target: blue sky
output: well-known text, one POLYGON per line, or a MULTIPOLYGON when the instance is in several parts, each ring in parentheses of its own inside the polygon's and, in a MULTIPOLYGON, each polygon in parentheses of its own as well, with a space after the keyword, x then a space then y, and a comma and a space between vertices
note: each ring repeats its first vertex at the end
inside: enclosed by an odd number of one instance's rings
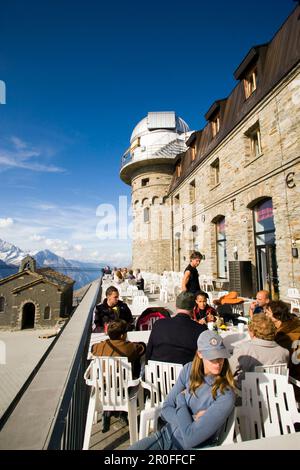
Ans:
POLYGON ((204 114, 215 100, 227 96, 235 85, 233 73, 251 46, 269 41, 296 5, 292 0, 253 0, 249 3, 234 0, 207 2, 188 0, 181 2, 174 0, 143 2, 104 2, 93 0, 11 0, 2 4, 0 10, 0 79, 6 83, 6 105, 0 105, 0 237, 30 251, 47 248, 67 258, 109 262, 122 265, 130 263, 130 240, 99 240, 95 231, 100 218, 95 214, 99 204, 112 204, 118 211, 118 196, 127 196, 130 203, 130 188, 119 180, 120 157, 128 146, 133 127, 150 111, 174 110, 188 123, 191 129, 199 129, 205 125, 204 114))

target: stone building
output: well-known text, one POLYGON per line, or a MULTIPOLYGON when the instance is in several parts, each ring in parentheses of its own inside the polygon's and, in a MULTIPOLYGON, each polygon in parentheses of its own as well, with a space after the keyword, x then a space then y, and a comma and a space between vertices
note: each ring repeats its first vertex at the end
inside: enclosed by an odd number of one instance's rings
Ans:
POLYGON ((30 328, 44 328, 53 327, 60 318, 66 317, 71 313, 72 307, 73 290, 74 280, 49 268, 37 268, 35 260, 32 257, 28 256, 22 260, 18 273, 11 275, 0 280, 0 328, 9 328, 15 330, 30 328))
POLYGON ((170 264, 170 212, 163 209, 168 208, 167 196, 170 186, 174 170, 174 164, 177 154, 187 149, 185 142, 190 133, 187 124, 173 112, 149 112, 147 116, 138 123, 132 133, 130 141, 130 147, 122 157, 122 166, 120 174, 123 181, 132 186, 133 226, 133 264, 136 268, 141 266, 145 271, 160 272, 168 268, 170 264))
MULTIPOLYGON (((300 53, 300 8, 298 5, 269 43, 252 47, 234 73, 237 84, 228 97, 216 100, 205 115, 208 124, 202 129, 191 133, 185 142, 188 148, 169 160, 173 167, 172 179, 167 190, 168 181, 164 181, 164 197, 161 201, 164 221, 169 227, 169 253, 166 244, 163 255, 149 245, 151 252, 151 271, 159 272, 164 269, 182 271, 187 263, 191 251, 198 248, 206 256, 199 268, 200 273, 211 275, 221 283, 240 291, 241 295, 249 295, 258 289, 267 288, 274 298, 279 297, 285 299, 289 287, 300 287, 300 265, 298 252, 300 247, 300 53), (169 216, 164 212, 169 206, 169 216)), ((133 179, 134 230, 138 231, 135 207, 143 207, 143 199, 148 197, 150 208, 148 230, 153 231, 152 225, 157 227, 158 219, 151 215, 154 192, 143 185, 143 180, 153 180, 159 185, 161 176, 154 168, 140 161, 139 172, 144 170, 142 178, 133 179)), ((133 264, 137 258, 140 269, 149 270, 149 250, 143 250, 141 242, 137 236, 133 242, 133 264)))

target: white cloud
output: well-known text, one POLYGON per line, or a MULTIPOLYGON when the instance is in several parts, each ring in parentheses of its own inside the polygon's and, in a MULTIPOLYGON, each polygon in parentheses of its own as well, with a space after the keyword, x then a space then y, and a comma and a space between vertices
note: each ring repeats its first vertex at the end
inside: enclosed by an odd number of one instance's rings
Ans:
POLYGON ((92 207, 80 205, 72 206, 59 204, 46 200, 30 200, 21 203, 16 209, 16 214, 9 212, 13 219, 13 226, 7 226, 1 230, 0 238, 9 241, 27 252, 37 252, 46 248, 67 259, 72 259, 80 261, 103 262, 111 265, 124 266, 130 263, 131 242, 130 238, 123 240, 118 237, 114 240, 99 240, 96 233, 97 226, 99 219, 96 213, 97 206, 92 207), (23 217, 18 217, 21 210, 23 217))
POLYGON ((29 236, 30 240, 39 242, 40 241, 44 241, 46 238, 44 236, 33 234, 35 235, 31 235, 30 238, 29 236))
POLYGON ((26 142, 23 141, 19 138, 14 136, 10 139, 11 141, 17 149, 25 149, 27 146, 26 142))
POLYGON ((0 218, 0 228, 6 228, 12 226, 14 222, 12 218, 0 218))
POLYGON ((35 161, 38 157, 40 161, 43 157, 44 151, 39 150, 34 148, 19 138, 20 137, 13 136, 10 140, 11 145, 9 149, 0 148, 0 171, 5 171, 10 169, 19 168, 25 169, 38 172, 47 172, 54 173, 66 171, 64 169, 56 166, 42 163, 35 161))

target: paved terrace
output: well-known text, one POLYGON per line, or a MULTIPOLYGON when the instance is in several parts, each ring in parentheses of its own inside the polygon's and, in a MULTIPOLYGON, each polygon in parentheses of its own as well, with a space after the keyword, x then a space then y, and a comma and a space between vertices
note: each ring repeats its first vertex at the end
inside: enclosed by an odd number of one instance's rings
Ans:
POLYGON ((36 367, 54 339, 54 337, 50 338, 39 338, 39 335, 46 334, 46 330, 24 330, 22 331, 0 331, 0 337, 2 356, 0 359, 0 418, 4 413, 16 396, 32 372, 36 367))

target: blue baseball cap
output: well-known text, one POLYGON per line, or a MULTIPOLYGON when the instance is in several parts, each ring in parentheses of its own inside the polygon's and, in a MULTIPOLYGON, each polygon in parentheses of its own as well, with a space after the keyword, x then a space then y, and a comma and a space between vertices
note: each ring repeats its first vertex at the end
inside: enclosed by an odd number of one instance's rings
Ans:
POLYGON ((216 333, 210 330, 206 330, 199 335, 197 342, 197 349, 202 355, 204 359, 212 360, 222 358, 229 358, 230 356, 225 347, 221 337, 216 333))

